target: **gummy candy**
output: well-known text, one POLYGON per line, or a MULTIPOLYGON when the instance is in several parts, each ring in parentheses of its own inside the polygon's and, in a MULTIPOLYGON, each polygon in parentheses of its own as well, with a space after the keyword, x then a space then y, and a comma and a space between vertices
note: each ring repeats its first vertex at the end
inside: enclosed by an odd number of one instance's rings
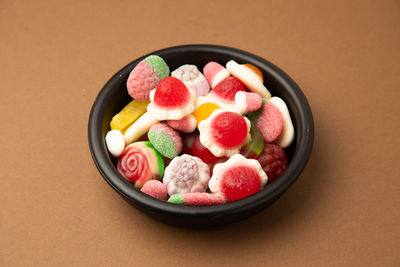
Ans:
POLYGON ((195 109, 194 113, 193 113, 197 121, 197 125, 198 125, 200 121, 207 119, 211 114, 213 111, 220 108, 217 104, 213 103, 209 102, 211 103, 206 103, 202 104, 195 109))
POLYGON ((114 116, 113 117, 110 123, 111 130, 118 130, 122 132, 142 115, 146 112, 146 109, 150 101, 143 101, 133 100, 123 108, 119 113, 114 116))

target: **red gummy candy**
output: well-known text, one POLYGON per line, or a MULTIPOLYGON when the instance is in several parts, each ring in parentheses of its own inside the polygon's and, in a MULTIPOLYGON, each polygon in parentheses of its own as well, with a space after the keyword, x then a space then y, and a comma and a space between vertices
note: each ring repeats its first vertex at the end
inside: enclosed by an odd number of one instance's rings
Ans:
POLYGON ((190 93, 188 89, 183 82, 178 79, 174 77, 166 77, 159 83, 156 89, 154 96, 154 102, 159 106, 169 108, 175 108, 183 106, 190 101, 190 93))
POLYGON ((220 189, 223 194, 228 201, 233 201, 241 199, 256 193, 260 190, 261 185, 261 181, 260 176, 257 171, 253 168, 248 166, 235 166, 224 172, 221 178, 220 183, 220 189))
POLYGON ((223 112, 215 117, 212 121, 210 126, 211 128, 211 135, 214 141, 224 148, 232 148, 236 147, 241 144, 247 136, 247 124, 244 118, 240 114, 233 112, 223 112))
POLYGON ((197 136, 193 144, 192 151, 194 156, 195 156, 201 159, 202 161, 206 163, 211 164, 219 160, 225 158, 223 157, 217 157, 212 154, 208 149, 201 144, 200 140, 200 136, 197 136))
POLYGON ((212 93, 217 95, 222 98, 230 102, 234 102, 235 100, 235 94, 239 91, 243 91, 247 92, 243 84, 240 80, 235 77, 228 77, 218 83, 212 91, 212 93))
POLYGON ((278 145, 272 144, 265 144, 263 150, 257 159, 261 165, 265 173, 267 174, 269 182, 273 182, 283 173, 286 168, 287 164, 287 157, 283 148, 278 145))

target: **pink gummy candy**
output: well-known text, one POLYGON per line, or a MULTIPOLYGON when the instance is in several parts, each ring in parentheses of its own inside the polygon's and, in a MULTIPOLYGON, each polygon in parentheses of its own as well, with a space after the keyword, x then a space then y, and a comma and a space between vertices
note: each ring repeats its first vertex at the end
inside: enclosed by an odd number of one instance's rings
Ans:
POLYGON ((135 99, 140 101, 144 101, 149 99, 149 92, 153 89, 158 85, 161 80, 160 78, 148 64, 144 59, 133 69, 128 78, 127 83, 127 89, 130 96, 135 99))
POLYGON ((258 110, 262 105, 262 99, 260 95, 256 93, 240 91, 236 93, 235 98, 235 104, 238 110, 241 114, 245 114, 252 111, 258 110))
POLYGON ((166 201, 168 198, 167 188, 166 188, 165 184, 164 184, 158 180, 150 180, 146 182, 141 189, 142 192, 160 200, 162 200, 166 201))
POLYGON ((279 109, 275 105, 268 101, 264 104, 262 113, 256 124, 257 127, 261 132, 263 136, 266 143, 270 143, 274 141, 278 137, 282 131, 283 125, 283 118, 281 113, 279 109))
POLYGON ((205 65, 203 69, 203 73, 209 84, 211 88, 213 88, 221 81, 226 78, 230 76, 230 74, 223 66, 218 63, 214 62, 210 62, 205 65))
POLYGON ((192 132, 196 129, 197 121, 194 115, 190 114, 179 120, 167 120, 167 124, 172 128, 179 131, 187 133, 191 133, 192 132))
POLYGON ((195 193, 188 193, 184 194, 183 199, 184 197, 184 203, 190 205, 195 206, 199 206, 216 205, 225 203, 225 202, 224 198, 220 195, 216 194, 202 193, 197 192, 195 193))

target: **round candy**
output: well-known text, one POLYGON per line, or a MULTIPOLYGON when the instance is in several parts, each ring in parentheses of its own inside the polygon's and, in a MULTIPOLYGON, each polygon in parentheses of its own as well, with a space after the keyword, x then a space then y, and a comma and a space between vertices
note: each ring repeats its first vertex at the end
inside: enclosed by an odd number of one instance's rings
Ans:
POLYGON ((142 115, 146 112, 146 109, 150 101, 147 100, 142 102, 142 101, 133 100, 123 108, 119 113, 114 116, 113 117, 110 123, 110 126, 112 130, 119 130, 122 132, 142 115))
POLYGON ((165 62, 162 58, 156 55, 150 55, 136 65, 129 75, 127 82, 127 88, 128 92, 131 97, 140 101, 144 101, 149 99, 149 95, 150 91, 156 87, 162 79, 169 75, 169 68, 165 62))
POLYGON ((146 182, 141 189, 142 192, 144 193, 160 200, 164 200, 164 201, 168 200, 168 195, 166 185, 161 182, 158 180, 150 180, 146 182))
POLYGON ((213 174, 209 182, 209 187, 212 193, 220 193, 228 201, 233 201, 241 199, 256 193, 262 188, 263 188, 269 179, 261 167, 260 163, 256 160, 252 159, 246 159, 243 155, 237 154, 232 156, 229 160, 223 163, 216 164, 213 171, 213 174))
POLYGON ((242 81, 250 91, 257 93, 263 98, 269 99, 271 96, 270 92, 269 92, 255 72, 247 67, 239 64, 234 61, 235 60, 230 60, 226 65, 227 70, 235 77, 236 77, 242 81))
POLYGON ((154 147, 164 156, 171 159, 177 156, 181 152, 182 148, 182 141, 179 133, 170 127, 165 123, 160 122, 160 123, 155 124, 149 129, 148 136, 149 140, 154 147))
POLYGON ((204 66, 203 71, 204 75, 208 82, 211 87, 212 88, 213 88, 220 82, 224 79, 230 76, 230 74, 223 66, 216 62, 209 62, 204 66))
POLYGON ((151 102, 147 108, 148 112, 155 118, 159 120, 178 120, 193 112, 195 108, 195 94, 193 90, 187 87, 183 82, 178 79, 174 77, 167 77, 160 82, 155 90, 150 91, 150 98, 151 102))
POLYGON ((141 188, 146 181, 153 179, 160 179, 164 172, 164 164, 163 159, 160 153, 156 150, 154 148, 150 142, 146 141, 136 142, 129 145, 125 148, 120 157, 117 164, 117 169, 122 176, 127 180, 133 183, 137 188, 141 188))
POLYGON ((180 204, 192 206, 205 206, 216 205, 225 203, 225 200, 221 195, 217 194, 201 193, 197 192, 195 193, 175 194, 171 196, 167 201, 176 204, 180 204))
POLYGON ((210 171, 208 165, 203 162, 198 158, 187 154, 182 155, 174 158, 170 163, 165 170, 165 174, 163 179, 163 183, 167 185, 168 193, 170 195, 181 193, 196 192, 205 192, 208 186, 208 182, 210 178, 210 171))
POLYGON ((203 75, 198 69, 195 65, 190 65, 189 64, 181 66, 170 74, 172 75, 170 76, 178 78, 180 80, 185 83, 185 85, 192 89, 193 89, 196 94, 196 96, 201 96, 205 95, 209 92, 210 88, 210 87, 206 79, 203 75))
POLYGON ((250 132, 250 121, 238 113, 221 109, 217 109, 205 120, 201 121, 199 125, 200 139, 201 144, 211 151, 212 154, 218 157, 229 156, 239 153, 242 146, 247 144, 251 141, 250 132))

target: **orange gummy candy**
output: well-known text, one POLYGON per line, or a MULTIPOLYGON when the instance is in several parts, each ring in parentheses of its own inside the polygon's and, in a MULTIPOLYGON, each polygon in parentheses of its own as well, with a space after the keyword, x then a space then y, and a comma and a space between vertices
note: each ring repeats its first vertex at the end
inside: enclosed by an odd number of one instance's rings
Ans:
POLYGON ((197 121, 197 125, 198 125, 200 121, 207 119, 211 114, 213 111, 220 108, 221 107, 214 103, 205 103, 201 105, 200 105, 193 113, 197 121))
POLYGON ((261 80, 263 83, 263 75, 261 71, 256 66, 249 64, 242 64, 247 67, 255 73, 261 80))

